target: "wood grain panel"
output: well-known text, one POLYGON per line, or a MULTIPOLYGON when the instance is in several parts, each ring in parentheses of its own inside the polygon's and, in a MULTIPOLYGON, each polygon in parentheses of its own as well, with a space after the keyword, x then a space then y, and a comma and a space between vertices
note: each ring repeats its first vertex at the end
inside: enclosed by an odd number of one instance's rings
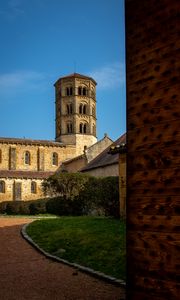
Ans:
POLYGON ((179 298, 180 288, 180 197, 180 157, 179 153, 180 145, 180 100, 179 96, 180 78, 180 42, 179 21, 180 2, 176 0, 144 0, 126 0, 126 34, 127 112, 127 234, 127 299, 166 299, 171 300, 179 298))

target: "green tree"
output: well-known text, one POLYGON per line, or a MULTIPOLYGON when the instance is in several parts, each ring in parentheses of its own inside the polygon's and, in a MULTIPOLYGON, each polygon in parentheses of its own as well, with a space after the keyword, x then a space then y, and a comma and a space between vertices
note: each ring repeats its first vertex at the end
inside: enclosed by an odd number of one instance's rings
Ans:
POLYGON ((58 196, 62 196, 72 200, 77 196, 79 195, 80 191, 82 191, 83 190, 85 185, 88 181, 89 180, 89 176, 81 173, 55 173, 55 174, 51 176, 43 182, 43 188, 45 195, 47 195, 51 197, 58 196))

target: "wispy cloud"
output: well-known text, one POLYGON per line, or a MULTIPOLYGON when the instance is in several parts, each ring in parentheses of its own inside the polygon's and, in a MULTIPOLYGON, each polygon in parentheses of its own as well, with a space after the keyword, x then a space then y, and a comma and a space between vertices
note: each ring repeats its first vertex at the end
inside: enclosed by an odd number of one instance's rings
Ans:
POLYGON ((25 0, 24 1, 22 0, 10 0, 6 2, 6 4, 5 8, 1 9, 0 10, 0 15, 3 16, 9 20, 12 20, 17 17, 24 14, 24 10, 23 7, 25 0))
POLYGON ((90 76, 96 80, 98 84, 98 88, 101 89, 110 89, 115 88, 119 86, 125 82, 125 68, 123 64, 119 62, 116 62, 102 67, 98 69, 96 69, 91 72, 90 71, 90 76))
POLYGON ((34 71, 28 71, 30 70, 26 71, 18 71, 10 73, 2 74, 0 74, 0 96, 8 96, 14 93, 22 92, 37 89, 44 89, 47 84, 48 79, 46 75, 42 73, 34 71))

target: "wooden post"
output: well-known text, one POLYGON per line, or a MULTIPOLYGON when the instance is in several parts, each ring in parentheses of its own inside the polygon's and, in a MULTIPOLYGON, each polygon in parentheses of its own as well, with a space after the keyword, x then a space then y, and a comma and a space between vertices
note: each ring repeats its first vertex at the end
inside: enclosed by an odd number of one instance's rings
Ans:
POLYGON ((180 101, 179 97, 180 77, 180 51, 179 22, 180 0, 126 0, 126 49, 127 115, 127 180, 128 184, 127 189, 127 299, 148 300, 169 300, 180 299, 180 218, 179 214, 180 208, 180 177, 179 173, 180 167, 179 149, 180 145, 180 101))

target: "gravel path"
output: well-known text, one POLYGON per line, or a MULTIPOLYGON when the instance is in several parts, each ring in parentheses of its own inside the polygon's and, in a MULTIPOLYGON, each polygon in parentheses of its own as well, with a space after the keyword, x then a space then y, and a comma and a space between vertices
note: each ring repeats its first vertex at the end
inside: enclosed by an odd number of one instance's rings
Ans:
POLYGON ((63 264, 49 260, 37 251, 22 238, 20 231, 23 225, 30 222, 30 219, 20 218, 8 218, 0 217, 0 300, 31 300, 37 299, 56 300, 83 300, 81 299, 88 300, 118 300, 125 299, 125 289, 122 287, 118 287, 92 277, 82 272, 75 272, 75 269, 63 264))

